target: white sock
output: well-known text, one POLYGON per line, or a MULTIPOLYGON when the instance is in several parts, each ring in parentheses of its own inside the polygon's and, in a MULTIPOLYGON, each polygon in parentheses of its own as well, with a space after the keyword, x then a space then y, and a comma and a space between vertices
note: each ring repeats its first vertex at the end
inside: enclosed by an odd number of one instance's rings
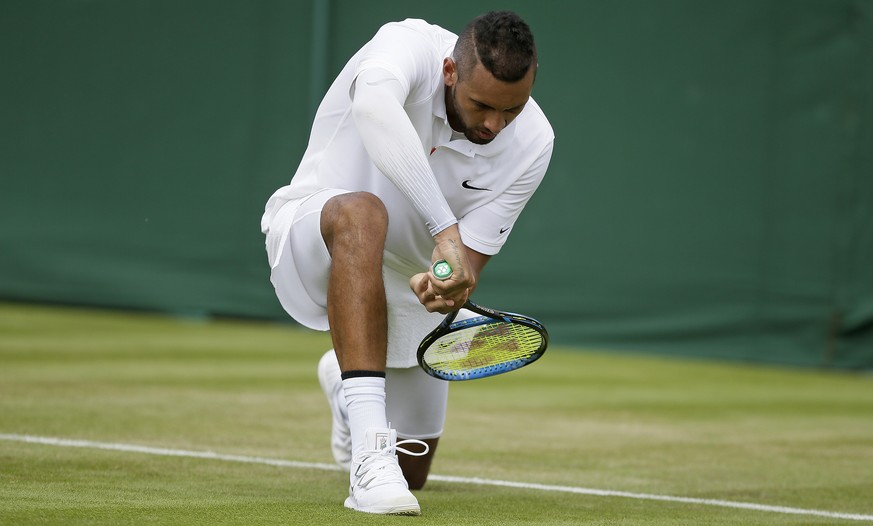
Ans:
POLYGON ((379 377, 355 377, 343 380, 342 384, 345 394, 350 432, 352 441, 352 453, 353 457, 365 448, 365 434, 368 428, 387 428, 385 378, 379 377))

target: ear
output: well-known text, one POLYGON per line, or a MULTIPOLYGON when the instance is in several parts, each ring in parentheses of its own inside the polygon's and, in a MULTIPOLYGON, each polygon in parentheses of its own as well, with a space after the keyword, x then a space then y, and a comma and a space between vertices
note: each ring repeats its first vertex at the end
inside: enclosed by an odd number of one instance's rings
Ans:
POLYGON ((450 57, 444 58, 443 67, 443 74, 444 84, 447 86, 454 86, 457 82, 457 69, 455 61, 450 57))

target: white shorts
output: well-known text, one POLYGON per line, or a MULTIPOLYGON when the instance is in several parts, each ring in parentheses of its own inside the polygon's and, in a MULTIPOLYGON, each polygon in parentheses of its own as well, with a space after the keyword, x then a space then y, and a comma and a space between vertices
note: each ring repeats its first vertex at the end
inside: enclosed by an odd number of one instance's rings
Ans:
POLYGON ((271 280, 281 305, 294 319, 303 325, 316 330, 329 330, 327 315, 327 282, 332 259, 322 237, 320 227, 320 217, 323 206, 331 198, 348 192, 340 190, 323 190, 305 198, 289 201, 276 213, 267 236, 267 248, 271 266, 271 280))
MULTIPOLYGON (((327 289, 331 259, 321 234, 320 217, 323 206, 330 198, 349 192, 344 190, 329 189, 320 191, 308 197, 286 203, 273 218, 267 239, 268 252, 271 258, 271 279, 280 303, 289 315, 304 326, 317 330, 329 330, 327 311, 327 289)), ((421 340, 442 321, 443 315, 426 311, 409 287, 410 274, 383 265, 383 276, 388 304, 388 352, 387 367, 404 368, 417 366, 416 351, 421 340)))

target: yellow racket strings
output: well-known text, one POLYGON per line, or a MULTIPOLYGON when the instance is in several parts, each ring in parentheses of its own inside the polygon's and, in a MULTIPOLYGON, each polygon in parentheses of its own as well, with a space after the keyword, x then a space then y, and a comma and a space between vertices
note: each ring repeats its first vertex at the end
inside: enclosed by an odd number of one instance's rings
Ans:
POLYGON ((447 372, 456 371, 465 371, 512 362, 529 358, 539 350, 542 342, 542 335, 533 328, 518 324, 496 321, 491 323, 465 328, 448 334, 436 340, 424 354, 424 361, 433 369, 447 372))

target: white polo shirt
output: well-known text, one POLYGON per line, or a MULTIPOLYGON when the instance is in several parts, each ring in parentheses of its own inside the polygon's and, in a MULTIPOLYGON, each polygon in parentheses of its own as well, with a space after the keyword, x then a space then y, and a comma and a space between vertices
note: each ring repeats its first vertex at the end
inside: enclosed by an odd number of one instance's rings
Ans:
POLYGON ((294 216, 287 208, 277 215, 282 206, 326 188, 371 192, 382 200, 390 214, 384 264, 409 277, 429 267, 434 244, 424 221, 404 196, 374 165, 365 149, 352 117, 350 91, 358 74, 368 68, 380 68, 393 73, 408 92, 404 107, 417 133, 441 189, 458 222, 464 245, 489 256, 498 253, 525 205, 543 178, 551 157, 554 135, 550 124, 534 100, 530 99, 521 114, 487 145, 473 144, 465 139, 453 140, 446 114, 442 71, 443 59, 451 55, 457 35, 421 20, 409 19, 402 22, 386 24, 346 65, 331 86, 317 111, 307 149, 290 184, 279 189, 268 201, 262 221, 262 230, 268 237, 267 249, 271 266, 275 266, 283 243, 282 233, 287 231, 294 216))

